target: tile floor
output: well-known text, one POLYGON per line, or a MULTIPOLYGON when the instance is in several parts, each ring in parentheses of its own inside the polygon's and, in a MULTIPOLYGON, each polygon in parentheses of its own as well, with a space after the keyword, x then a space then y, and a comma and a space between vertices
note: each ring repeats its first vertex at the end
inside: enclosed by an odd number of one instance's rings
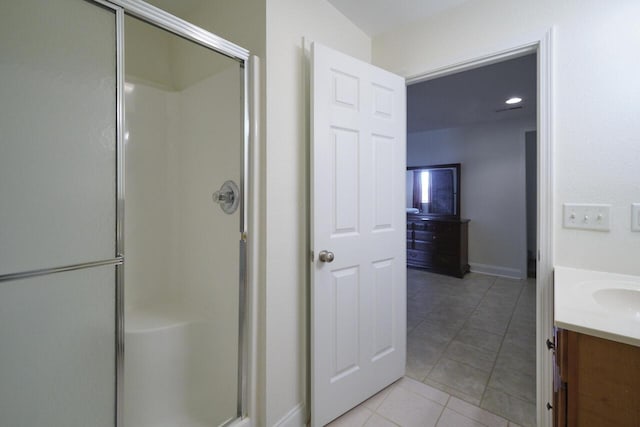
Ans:
POLYGON ((493 426, 535 426, 535 280, 518 281, 471 273, 460 279, 430 273, 415 269, 408 269, 407 276, 407 371, 405 377, 328 425, 334 427, 436 426, 440 427, 493 426))
POLYGON ((517 427, 518 425, 442 391, 408 377, 404 377, 384 390, 329 424, 327 427, 477 427, 517 427))

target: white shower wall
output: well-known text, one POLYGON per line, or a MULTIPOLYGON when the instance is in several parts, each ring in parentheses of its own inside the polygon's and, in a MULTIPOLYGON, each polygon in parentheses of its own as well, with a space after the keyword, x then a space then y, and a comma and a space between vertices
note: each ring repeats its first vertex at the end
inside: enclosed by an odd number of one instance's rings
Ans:
MULTIPOLYGON (((181 360, 199 360, 182 374, 188 384, 182 397, 177 397, 171 405, 193 414, 207 425, 217 425, 235 414, 237 380, 239 295, 239 210, 231 215, 225 214, 211 198, 224 181, 231 179, 240 184, 242 141, 240 66, 230 61, 229 66, 209 77, 178 90, 143 81, 135 76, 127 76, 126 111, 125 296, 126 370, 140 365, 131 358, 144 358, 148 352, 164 353, 181 348, 184 352, 181 360), (152 337, 135 334, 158 333, 158 340, 173 348, 156 348, 152 337), (196 354, 208 354, 208 361, 196 354), (167 337, 175 337, 175 342, 167 342, 167 337), (185 322, 194 326, 182 329, 185 322), (175 332, 166 332, 171 327, 177 328, 175 332)), ((130 409, 124 417, 136 411, 134 402, 130 402, 130 409)))
POLYGON ((235 66, 180 91, 170 91, 139 82, 132 84, 133 90, 127 94, 126 165, 126 291, 126 309, 181 303, 203 315, 215 309, 229 307, 231 294, 237 295, 238 270, 239 214, 225 215, 210 197, 226 179, 240 180, 241 138, 239 71, 235 66), (217 307, 216 300, 223 304, 217 307))

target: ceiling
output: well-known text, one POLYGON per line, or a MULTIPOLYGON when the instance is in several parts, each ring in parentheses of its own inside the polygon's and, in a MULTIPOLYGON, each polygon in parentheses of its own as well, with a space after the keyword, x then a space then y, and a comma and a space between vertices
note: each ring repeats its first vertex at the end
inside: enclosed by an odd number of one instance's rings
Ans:
POLYGON ((464 3, 470 0, 327 0, 335 7, 369 36, 374 36, 411 22, 421 20, 464 3))
MULTIPOLYGON (((523 57, 459 73, 412 85, 407 88, 407 132, 416 132, 455 127, 486 122, 536 116, 536 59, 534 54, 523 57), (517 95, 523 98, 520 109, 495 112, 508 107, 504 102, 508 97, 517 95)), ((327 0, 343 14, 366 33, 371 36, 377 35, 414 21, 421 20, 471 0, 327 0)), ((147 0, 148 2, 179 16, 183 17, 198 7, 204 0, 147 0)))
POLYGON ((522 57, 407 86, 407 131, 410 133, 482 123, 521 118, 536 118, 536 54, 531 54, 522 57), (504 101, 513 95, 524 99, 520 104, 509 106, 504 101), (497 111, 515 107, 523 107, 517 109, 497 111))

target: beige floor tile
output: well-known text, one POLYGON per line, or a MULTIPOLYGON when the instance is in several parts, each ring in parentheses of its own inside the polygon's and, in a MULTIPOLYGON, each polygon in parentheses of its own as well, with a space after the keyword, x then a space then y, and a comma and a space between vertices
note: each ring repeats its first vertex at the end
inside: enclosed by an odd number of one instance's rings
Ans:
POLYGON ((489 411, 500 415, 510 420, 518 423, 525 427, 535 427, 536 423, 535 404, 518 398, 498 390, 487 388, 482 400, 480 407, 489 411))
POLYGON ((439 390, 423 383, 407 377, 405 377, 394 384, 398 387, 401 387, 418 394, 424 397, 442 405, 446 405, 448 401, 450 396, 446 393, 439 390))
POLYGON ((444 406, 423 397, 417 394, 400 387, 394 387, 393 389, 376 412, 386 418, 403 427, 431 427, 435 426, 444 408, 444 406))
POLYGON ((474 405, 480 405, 481 399, 482 398, 470 396, 459 390, 457 390, 448 386, 429 379, 428 377, 423 380, 424 383, 447 393, 451 395, 459 398, 474 405))
POLYGON ((501 335, 481 330, 476 328, 471 324, 461 329, 455 339, 464 343, 483 349, 495 352, 499 350, 503 338, 501 335))
POLYGON ((478 348, 454 339, 448 346, 443 355, 445 357, 474 367, 489 372, 492 370, 498 353, 487 350, 478 348))
POLYGON ((388 420, 377 414, 373 414, 366 423, 364 427, 398 427, 398 425, 388 420))
POLYGON ((434 367, 429 374, 427 378, 461 391, 473 397, 481 398, 489 378, 490 373, 450 359, 442 358, 434 367))
POLYGON ((488 385, 491 389, 499 390, 516 397, 531 402, 535 402, 536 396, 536 381, 535 376, 532 376, 520 371, 511 370, 498 365, 492 373, 488 385))
POLYGON ((375 411, 389 394, 394 385, 392 384, 376 394, 364 402, 361 404, 370 410, 375 411))
POLYGON ((478 407, 479 406, 472 405, 456 397, 451 397, 446 407, 467 417, 477 421, 488 427, 507 427, 508 421, 501 417, 478 407))
POLYGON ((344 414, 327 425, 326 427, 360 427, 364 425, 366 421, 370 418, 373 412, 361 405, 352 409, 348 412, 344 414))
MULTIPOLYGON (((535 418, 535 405, 527 405, 535 400, 535 307, 536 297, 535 280, 527 281, 512 280, 474 273, 468 274, 462 279, 448 277, 413 269, 408 269, 408 311, 410 317, 424 320, 412 323, 413 328, 407 339, 407 377, 413 378, 452 396, 449 401, 468 405, 467 409, 477 406, 474 413, 505 416, 498 426, 505 427, 507 418, 528 427, 535 418), (517 372, 511 376, 507 372, 517 372), (486 386, 491 381, 492 387, 486 386)), ((457 413, 482 423, 458 407, 457 413)), ((448 414, 445 422, 453 415, 448 414)))
POLYGON ((471 419, 451 410, 447 408, 444 411, 437 424, 437 427, 487 427, 479 422, 471 419))

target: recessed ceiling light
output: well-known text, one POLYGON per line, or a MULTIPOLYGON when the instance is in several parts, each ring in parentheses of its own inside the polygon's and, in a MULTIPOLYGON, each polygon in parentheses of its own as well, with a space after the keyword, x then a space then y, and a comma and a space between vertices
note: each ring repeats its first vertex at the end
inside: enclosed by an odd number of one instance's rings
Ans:
POLYGON ((505 101, 505 103, 510 105, 520 103, 522 100, 522 98, 518 97, 511 97, 505 101))

